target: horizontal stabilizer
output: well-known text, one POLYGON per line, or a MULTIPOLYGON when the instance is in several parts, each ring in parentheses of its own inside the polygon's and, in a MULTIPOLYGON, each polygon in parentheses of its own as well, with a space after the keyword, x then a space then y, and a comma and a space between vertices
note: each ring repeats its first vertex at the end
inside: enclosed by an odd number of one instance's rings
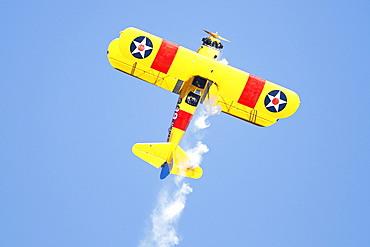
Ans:
POLYGON ((165 143, 140 143, 136 144, 132 147, 132 151, 135 155, 157 168, 162 167, 160 178, 163 179, 170 173, 178 175, 192 178, 197 179, 201 177, 203 173, 202 168, 198 166, 196 167, 192 167, 190 162, 190 158, 182 148, 178 146, 174 148, 171 142, 167 142, 165 143))
POLYGON ((161 167, 164 163, 166 163, 169 156, 172 152, 172 143, 168 142, 164 143, 141 143, 135 144, 132 148, 132 152, 137 156, 152 165, 157 168, 161 167))
POLYGON ((172 169, 171 172, 173 174, 179 175, 196 179, 200 178, 202 176, 203 172, 202 168, 198 166, 196 167, 192 167, 189 156, 186 153, 179 145, 175 150, 173 158, 174 160, 174 164, 172 169))

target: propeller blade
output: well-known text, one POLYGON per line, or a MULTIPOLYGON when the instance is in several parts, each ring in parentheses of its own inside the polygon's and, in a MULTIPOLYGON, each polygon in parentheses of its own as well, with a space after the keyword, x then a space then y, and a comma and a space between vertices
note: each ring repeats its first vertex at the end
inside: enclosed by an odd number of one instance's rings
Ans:
POLYGON ((231 41, 224 38, 219 35, 218 34, 217 32, 215 33, 210 32, 206 30, 202 30, 204 31, 208 34, 214 37, 215 38, 229 42, 231 42, 231 41))

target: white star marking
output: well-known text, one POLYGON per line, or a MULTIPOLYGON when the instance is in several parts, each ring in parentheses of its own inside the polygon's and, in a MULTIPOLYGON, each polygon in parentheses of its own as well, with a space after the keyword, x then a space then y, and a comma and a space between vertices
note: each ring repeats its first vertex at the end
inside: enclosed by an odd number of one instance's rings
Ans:
POLYGON ((143 59, 145 57, 145 53, 147 50, 151 50, 153 48, 151 47, 146 45, 146 38, 147 40, 146 36, 140 43, 134 40, 135 41, 133 41, 136 47, 136 48, 132 53, 132 54, 139 53, 140 53, 143 59))
POLYGON ((275 95, 277 96, 272 96, 268 94, 267 96, 269 97, 270 101, 270 102, 267 106, 266 104, 266 108, 271 107, 273 106, 276 110, 277 113, 279 111, 279 107, 282 103, 283 104, 287 102, 283 100, 280 98, 280 95, 281 91, 280 91, 275 95))

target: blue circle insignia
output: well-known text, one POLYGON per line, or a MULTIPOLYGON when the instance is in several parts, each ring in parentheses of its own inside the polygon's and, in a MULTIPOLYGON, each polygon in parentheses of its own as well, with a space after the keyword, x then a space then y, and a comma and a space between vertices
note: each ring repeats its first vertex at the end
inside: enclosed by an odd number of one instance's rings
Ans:
POLYGON ((266 95, 264 102, 264 104, 267 110, 268 110, 271 112, 279 112, 283 110, 286 107, 287 103, 287 98, 285 94, 282 91, 278 90, 273 90, 266 95))
POLYGON ((153 47, 152 41, 147 37, 143 36, 140 36, 136 38, 131 42, 130 49, 131 54, 136 58, 141 59, 143 59, 147 57, 152 53, 153 47))

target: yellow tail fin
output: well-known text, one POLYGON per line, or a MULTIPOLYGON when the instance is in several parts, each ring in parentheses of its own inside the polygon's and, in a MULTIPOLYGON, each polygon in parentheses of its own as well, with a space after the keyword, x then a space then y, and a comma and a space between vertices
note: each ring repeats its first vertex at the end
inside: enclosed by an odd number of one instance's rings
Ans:
POLYGON ((197 179, 201 177, 203 173, 202 167, 191 167, 190 163, 190 159, 186 153, 182 148, 178 146, 173 147, 172 143, 167 142, 165 143, 140 143, 136 144, 132 147, 132 151, 135 155, 157 168, 158 168, 168 163, 170 159, 169 170, 170 173, 178 175, 197 179))

